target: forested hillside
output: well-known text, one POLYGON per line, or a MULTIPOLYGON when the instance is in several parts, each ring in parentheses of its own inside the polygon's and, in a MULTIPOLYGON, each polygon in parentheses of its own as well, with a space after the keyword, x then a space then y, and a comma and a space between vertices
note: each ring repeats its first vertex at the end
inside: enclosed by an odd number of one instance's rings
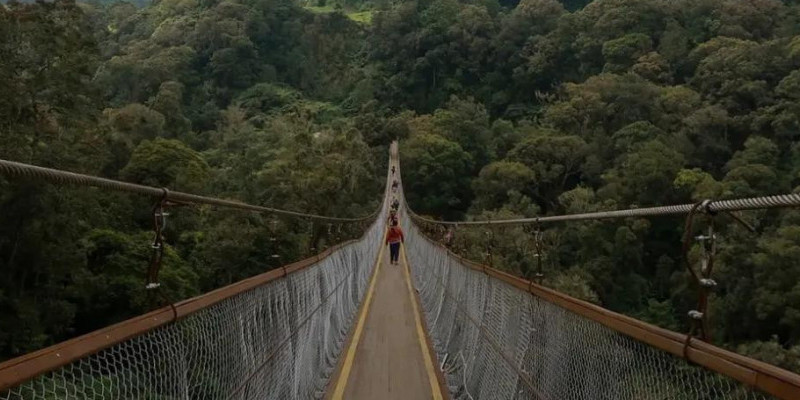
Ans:
MULTIPOLYGON (((800 186, 800 5, 776 0, 528 0, 443 0, 297 3, 291 0, 161 0, 139 9, 131 3, 54 1, 29 4, 12 2, 0 8, 0 149, 3 158, 289 209, 343 216, 367 215, 377 207, 387 143, 400 137, 405 189, 410 205, 419 213, 443 219, 477 219, 569 213, 789 192, 800 186)), ((145 296, 141 285, 149 254, 151 203, 138 197, 0 180, 0 358, 8 358, 146 311, 159 302, 145 296)), ((546 285, 671 329, 687 331, 686 314, 696 302, 679 254, 682 220, 665 218, 552 226, 546 231, 546 285)), ((800 372, 800 212, 750 212, 744 216, 759 232, 750 233, 721 215, 717 281, 720 285, 711 303, 715 342, 800 372)), ((162 278, 170 299, 185 298, 307 255, 334 240, 327 227, 249 214, 200 208, 175 210, 167 232, 168 252, 162 278)), ((530 234, 520 229, 496 230, 495 265, 522 275, 531 272, 530 234)), ((470 258, 482 259, 485 232, 461 230, 455 234, 470 258)))
MULTIPOLYGON (((775 1, 595 1, 574 14, 550 0, 523 1, 513 10, 442 0, 423 8, 410 2, 375 17, 370 54, 386 80, 376 93, 379 103, 410 111, 390 117, 391 133, 407 138, 402 147, 405 189, 412 207, 419 213, 450 219, 493 219, 606 210, 791 192, 800 189, 800 107, 795 86, 800 75, 798 7, 775 1)), ((545 227, 545 284, 604 306, 677 331, 688 332, 687 311, 696 308, 696 296, 681 258, 682 218, 661 218, 612 222, 573 223, 545 227)), ((716 217, 720 229, 715 277, 719 285, 710 307, 715 342, 795 371, 800 371, 800 263, 800 215, 797 211, 745 213, 745 219, 758 230, 752 234, 728 217, 716 217)), ((489 239, 493 244, 493 264, 529 277, 534 266, 531 235, 520 228, 457 230, 455 248, 473 259, 484 260, 489 239)), ((700 258, 699 246, 694 246, 692 260, 700 258)))
MULTIPOLYGON (((125 2, 103 7, 65 1, 29 4, 11 3, 0 9, 0 150, 2 158, 287 209, 328 215, 359 216, 371 214, 379 205, 386 150, 371 138, 372 128, 353 116, 369 92, 364 89, 366 71, 353 63, 362 50, 364 28, 340 14, 314 14, 289 1, 164 1, 140 10, 125 2)), ((164 299, 144 291, 144 274, 149 262, 152 233, 151 200, 136 196, 15 181, 1 181, 0 198, 0 359, 15 356, 163 305, 164 299)), ((165 298, 177 301, 322 251, 323 247, 354 233, 358 227, 312 226, 307 222, 208 208, 171 209, 166 236, 167 252, 161 275, 165 298)))

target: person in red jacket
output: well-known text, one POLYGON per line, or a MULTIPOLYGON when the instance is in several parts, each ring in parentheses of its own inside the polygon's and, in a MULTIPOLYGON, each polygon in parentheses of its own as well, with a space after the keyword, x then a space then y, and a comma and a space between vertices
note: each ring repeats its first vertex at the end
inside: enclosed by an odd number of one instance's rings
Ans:
POLYGON ((403 233, 396 220, 391 222, 391 224, 386 237, 386 244, 388 244, 390 248, 390 260, 391 264, 398 264, 400 245, 404 242, 404 238, 403 233))

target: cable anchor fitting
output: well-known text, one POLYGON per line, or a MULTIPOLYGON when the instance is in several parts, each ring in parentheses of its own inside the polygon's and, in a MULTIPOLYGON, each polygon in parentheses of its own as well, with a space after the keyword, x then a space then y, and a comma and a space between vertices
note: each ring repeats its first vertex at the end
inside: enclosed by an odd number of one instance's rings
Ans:
POLYGON ((487 273, 486 267, 493 267, 493 256, 494 236, 492 230, 485 231, 486 239, 486 249, 484 267, 484 272, 487 273))
POLYGON ((543 254, 544 244, 543 237, 544 233, 540 226, 539 217, 537 217, 535 221, 534 239, 535 243, 535 254, 537 265, 537 271, 534 276, 537 284, 541 285, 544 277, 543 267, 543 263, 544 253, 543 254))
POLYGON ((158 279, 164 252, 164 244, 163 231, 166 227, 167 218, 170 214, 165 211, 170 204, 168 200, 169 192, 168 188, 162 188, 162 197, 154 204, 152 212, 152 216, 154 236, 151 246, 152 252, 150 264, 147 271, 145 289, 150 290, 158 288, 161 286, 158 279))
POLYGON ((684 346, 684 354, 686 354, 692 337, 697 337, 706 342, 710 342, 711 336, 708 318, 708 311, 709 297, 717 283, 712 277, 716 251, 716 242, 718 238, 715 231, 714 213, 710 209, 711 200, 705 200, 693 206, 687 217, 683 240, 683 258, 687 269, 697 289, 697 307, 688 313, 691 323, 691 328, 684 346), (709 217, 707 233, 693 236, 693 227, 694 217, 700 213, 709 217), (692 238, 699 243, 700 250, 699 271, 693 266, 689 256, 692 238))

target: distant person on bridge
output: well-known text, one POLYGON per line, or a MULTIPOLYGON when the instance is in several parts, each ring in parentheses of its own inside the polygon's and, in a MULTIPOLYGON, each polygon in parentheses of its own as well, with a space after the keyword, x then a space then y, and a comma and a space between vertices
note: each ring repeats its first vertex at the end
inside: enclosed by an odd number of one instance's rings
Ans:
POLYGON ((390 210, 389 218, 388 221, 387 221, 390 226, 398 222, 397 210, 390 210))
POLYGON ((399 209, 400 202, 399 201, 397 198, 394 198, 393 203, 392 201, 391 207, 393 210, 398 211, 399 209))
POLYGON ((394 175, 396 170, 396 168, 397 167, 393 166, 392 165, 391 170, 392 175, 394 175))
POLYGON ((392 188, 393 192, 396 192, 397 188, 398 188, 399 184, 397 180, 394 180, 392 184, 392 188))
POLYGON ((446 233, 444 238, 444 242, 445 246, 449 247, 452 245, 454 237, 454 230, 451 228, 449 228, 446 233))
POLYGON ((390 260, 391 264, 397 265, 399 257, 400 246, 404 241, 404 237, 403 233, 396 220, 392 222, 392 223, 387 233, 386 240, 386 244, 388 244, 390 248, 390 260))

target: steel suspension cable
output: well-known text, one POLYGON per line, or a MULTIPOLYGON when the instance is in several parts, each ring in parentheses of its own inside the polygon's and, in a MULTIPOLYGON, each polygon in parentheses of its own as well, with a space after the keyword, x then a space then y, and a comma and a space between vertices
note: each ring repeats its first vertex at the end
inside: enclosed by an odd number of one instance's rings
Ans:
POLYGON ((44 181, 59 185, 71 185, 93 187, 105 190, 127 192, 159 198, 179 203, 202 204, 265 213, 295 217, 328 222, 361 222, 374 219, 378 211, 366 216, 351 218, 333 217, 253 205, 234 200, 229 200, 169 190, 162 188, 137 184, 60 170, 0 159, 0 173, 10 178, 24 178, 44 181))
MULTIPOLYGON (((434 224, 445 225, 519 225, 542 223, 591 220, 613 219, 658 216, 682 215, 689 214, 696 204, 685 204, 631 209, 603 211, 597 212, 526 218, 501 220, 461 221, 437 221, 420 216, 408 208, 409 214, 416 220, 434 224)), ((765 209, 796 207, 800 206, 800 194, 785 194, 780 195, 713 201, 709 201, 705 203, 704 211, 711 213, 765 209)))

